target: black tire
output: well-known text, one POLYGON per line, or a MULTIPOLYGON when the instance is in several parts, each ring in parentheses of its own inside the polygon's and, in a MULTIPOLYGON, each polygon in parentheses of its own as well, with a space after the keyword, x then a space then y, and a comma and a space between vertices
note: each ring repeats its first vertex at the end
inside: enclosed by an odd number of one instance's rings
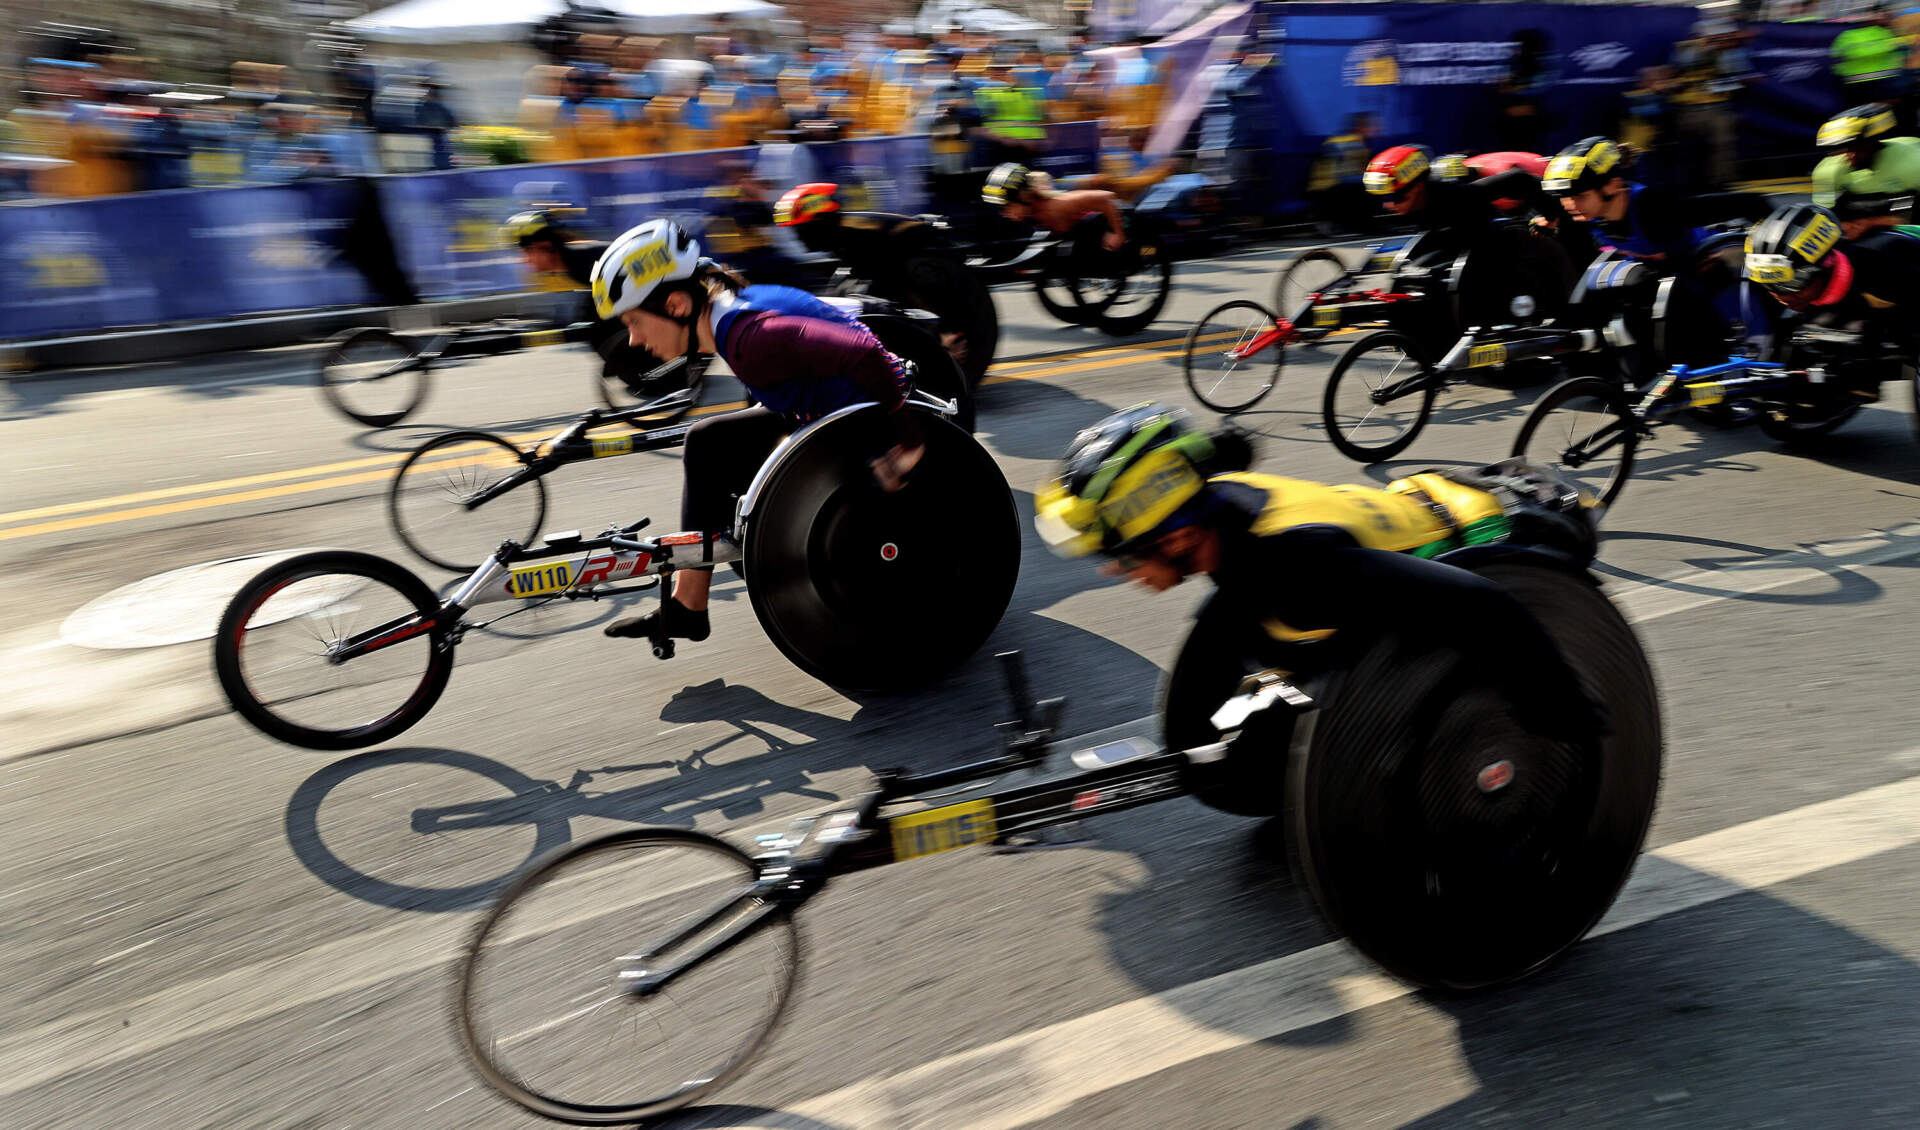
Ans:
POLYGON ((798 930, 788 909, 762 905, 748 894, 761 872, 746 854, 713 836, 677 829, 643 828, 612 833, 550 852, 512 882, 471 934, 456 974, 455 1027, 461 1046, 480 1077, 497 1092, 536 1115, 582 1125, 623 1125, 654 1117, 698 1101, 724 1085, 748 1065, 779 1025, 797 980, 802 949, 798 930), (658 944, 705 911, 724 908, 736 900, 741 914, 766 910, 754 933, 686 973, 665 996, 675 1012, 647 1013, 652 1025, 642 1025, 634 1015, 650 1007, 647 999, 629 991, 618 975, 635 967, 641 946, 658 944), (517 1033, 502 1030, 522 1026, 550 983, 562 1017, 517 1033), (715 1044, 716 1060, 699 1059, 698 1070, 682 1070, 676 1053, 703 1042, 715 1044), (612 1025, 602 1042, 586 1055, 573 1026, 612 1025), (669 1046, 648 1057, 644 1047, 605 1047, 614 1037, 640 1045, 657 1032, 669 1046), (643 1093, 598 1095, 591 1102, 580 1092, 601 1082, 643 1093), (701 1022, 676 1043, 660 1018, 701 1022), (580 1078, 565 1085, 574 1098, 557 1095, 558 1082, 528 1080, 529 1073, 580 1078), (742 1038, 715 1037, 715 1028, 746 1017, 742 1038), (698 1015, 681 1007, 708 992, 717 997, 698 1015), (638 1078, 660 1069, 663 1087, 658 1094, 638 1078), (749 973, 763 966, 768 982, 763 999, 749 973), (741 995, 758 1000, 750 1015, 737 1001, 741 995), (496 968, 504 994, 494 1015, 496 968), (541 945, 555 950, 551 963, 539 960, 541 945), (597 994, 602 1000, 582 1009, 579 1002, 597 994), (573 913, 559 911, 558 899, 567 898, 573 913), (634 901, 633 890, 658 893, 634 901))
POLYGON ((910 317, 897 314, 866 314, 860 319, 875 335, 886 349, 916 367, 915 386, 935 397, 958 401, 959 411, 953 419, 955 424, 971 434, 976 422, 971 387, 965 373, 939 338, 910 317))
POLYGON ((1102 267, 1098 274, 1082 276, 1073 288, 1075 300, 1083 305, 1091 324, 1109 336, 1129 336, 1142 332, 1159 316, 1170 296, 1174 266, 1164 247, 1155 239, 1137 238, 1120 252, 1101 251, 1094 261, 1102 267))
POLYGON ((944 254, 918 254, 909 256, 902 267, 906 288, 901 300, 939 316, 941 335, 952 335, 949 351, 966 375, 969 387, 977 386, 995 359, 1000 333, 998 315, 990 288, 957 257, 944 254))
POLYGON ((379 327, 360 327, 337 334, 322 355, 317 379, 324 396, 337 410, 367 427, 381 428, 400 423, 417 408, 427 393, 430 372, 424 365, 385 375, 387 370, 418 353, 414 343, 379 327))
POLYGON ((506 440, 486 432, 460 431, 437 435, 411 453, 398 469, 387 493, 388 513, 397 538, 412 552, 426 562, 455 573, 470 573, 507 537, 530 546, 540 533, 547 509, 547 489, 542 478, 531 479, 471 510, 461 502, 504 477, 522 472, 528 456, 506 440))
POLYGON ((1332 328, 1298 324, 1309 295, 1333 289, 1343 289, 1351 275, 1343 261, 1329 249, 1316 249, 1299 256, 1277 278, 1274 295, 1274 309, 1280 317, 1294 319, 1303 340, 1316 340, 1325 336, 1332 328))
POLYGON ((1011 598, 1019 567, 1020 521, 1007 483, 991 456, 966 432, 928 412, 920 412, 927 452, 901 491, 887 495, 873 482, 868 462, 894 442, 891 426, 877 409, 826 420, 802 434, 780 454, 748 513, 742 550, 752 605, 767 635, 794 664, 824 683, 851 691, 895 692, 923 684, 943 675, 975 652, 995 629, 1011 598))
POLYGON ((1090 319, 1083 304, 1075 300, 1077 296, 1072 281, 1059 277, 1043 274, 1035 278, 1034 285, 1036 297, 1045 311, 1058 320, 1070 325, 1087 325, 1090 319))
POLYGON ((1440 385, 1438 379, 1381 405, 1369 400, 1370 392, 1430 369, 1423 350, 1414 338, 1394 330, 1380 330, 1362 337, 1343 354, 1331 372, 1323 397, 1322 422, 1333 445, 1352 460, 1369 464, 1393 458, 1415 441, 1430 418, 1440 385), (1394 412, 1381 413, 1395 404, 1407 405, 1394 412))
MULTIPOLYGON (((289 558, 270 567, 244 585, 226 607, 213 643, 216 674, 228 701, 243 718, 269 736, 296 746, 319 750, 345 750, 374 745, 402 733, 426 715, 445 689, 454 659, 443 628, 436 627, 345 664, 332 664, 326 660, 326 645, 410 614, 429 617, 440 607, 436 595, 411 572, 385 559, 353 551, 321 551, 289 558), (286 696, 264 694, 249 677, 248 648, 257 653, 266 641, 253 636, 275 626, 283 630, 274 634, 314 661, 314 671, 351 672, 352 678, 371 679, 357 687, 343 681, 334 692, 398 682, 405 694, 393 708, 345 725, 317 725, 292 713, 294 707, 333 697, 332 691, 304 691, 286 696), (320 581, 313 592, 291 597, 284 594, 303 581, 320 581), (397 678, 382 678, 374 672, 399 671, 397 678), (270 603, 278 597, 288 602, 276 607, 270 603)), ((291 663, 258 672, 262 676, 291 670, 291 663)))
POLYGON ((1552 468, 1611 507, 1630 478, 1641 430, 1624 390, 1615 382, 1600 377, 1577 377, 1553 388, 1530 410, 1510 455, 1552 468))
POLYGON ((1808 442, 1830 434, 1849 421, 1861 410, 1865 402, 1836 386, 1807 386, 1791 401, 1771 400, 1753 416, 1761 431, 1776 442, 1788 445, 1808 442))
POLYGON ((1225 415, 1247 410, 1265 398, 1279 382, 1284 361, 1285 343, 1277 341, 1265 346, 1258 355, 1236 358, 1236 352, 1276 325, 1275 313, 1250 300, 1236 300, 1221 304, 1198 321, 1189 332, 1182 357, 1182 373, 1191 392, 1204 406, 1225 415), (1265 354, 1270 353, 1273 362, 1268 373, 1265 354))
POLYGON ((1501 562, 1480 571, 1506 588, 1541 620, 1592 698, 1606 706, 1609 729, 1595 741, 1553 741, 1534 736, 1513 721, 1506 697, 1455 654, 1383 642, 1355 664, 1330 694, 1289 780, 1289 830, 1295 858, 1321 912, 1357 949, 1397 976, 1425 989, 1471 991, 1523 978, 1549 964, 1584 936, 1612 904, 1639 854, 1657 798, 1663 756, 1658 694, 1644 652, 1621 614, 1588 580, 1550 567, 1501 562))

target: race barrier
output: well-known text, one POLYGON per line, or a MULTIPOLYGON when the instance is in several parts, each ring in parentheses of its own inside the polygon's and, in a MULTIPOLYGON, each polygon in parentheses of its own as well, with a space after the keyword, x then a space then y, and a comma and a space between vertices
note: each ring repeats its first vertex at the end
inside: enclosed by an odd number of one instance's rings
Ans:
MULTIPOLYGON (((518 254, 500 243, 501 221, 531 201, 566 202, 581 209, 575 219, 583 236, 606 238, 647 218, 671 214, 698 228, 720 200, 711 191, 726 161, 746 162, 778 188, 810 180, 837 180, 850 206, 912 213, 926 207, 927 138, 909 136, 543 165, 521 165, 378 177, 317 179, 276 186, 182 190, 0 207, 0 339, 13 340, 319 308, 391 305, 525 290, 529 278, 518 254)), ((1043 166, 1062 174, 1090 172, 1097 164, 1098 123, 1056 125, 1043 166)))

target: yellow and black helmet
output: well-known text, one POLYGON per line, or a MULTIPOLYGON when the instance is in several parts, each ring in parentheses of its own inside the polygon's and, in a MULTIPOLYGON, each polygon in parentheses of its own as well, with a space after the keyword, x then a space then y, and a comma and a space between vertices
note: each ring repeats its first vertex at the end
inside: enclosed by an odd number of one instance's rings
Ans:
POLYGON ((1807 291, 1821 281, 1831 267, 1826 261, 1841 240, 1842 230, 1838 217, 1829 209, 1811 204, 1793 204, 1778 208, 1748 232, 1744 252, 1744 273, 1747 279, 1778 295, 1792 296, 1807 291))
POLYGON ((1074 436, 1055 474, 1043 483, 1036 496, 1036 530, 1054 553, 1071 558, 1097 552, 1120 553, 1156 533, 1203 491, 1216 448, 1211 436, 1190 426, 1185 413, 1158 403, 1145 403, 1111 415, 1074 436))
POLYGON ((1467 161, 1467 153, 1447 153, 1434 158, 1432 162, 1431 173, 1434 179, 1446 183, 1457 183, 1467 181, 1472 175, 1472 170, 1467 161))
POLYGON ((982 188, 982 200, 987 204, 999 206, 1021 202, 1025 192, 1033 185, 1033 174, 1027 167, 1013 162, 1000 164, 992 170, 982 188))
POLYGON ((1614 177, 1623 175, 1626 163, 1623 151, 1613 140, 1599 136, 1592 136, 1568 146, 1548 162, 1542 177, 1542 187, 1549 196, 1569 196, 1601 187, 1614 177))
POLYGON ((544 237, 557 242, 566 242, 567 230, 550 210, 542 209, 529 209, 514 214, 502 226, 503 241, 509 246, 516 246, 524 249, 531 243, 544 237))
POLYGON ((1869 103, 1850 108, 1827 121, 1819 129, 1816 136, 1816 145, 1823 149, 1841 149, 1850 147, 1860 142, 1890 134, 1897 123, 1892 108, 1885 103, 1869 103))

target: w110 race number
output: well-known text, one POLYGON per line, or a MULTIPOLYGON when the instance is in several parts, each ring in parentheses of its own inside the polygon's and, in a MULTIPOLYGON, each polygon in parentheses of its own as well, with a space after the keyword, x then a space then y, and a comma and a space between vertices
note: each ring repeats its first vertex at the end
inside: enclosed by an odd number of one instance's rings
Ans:
POLYGON ((540 563, 511 571, 508 587, 510 593, 518 598, 564 591, 573 584, 572 562, 564 561, 540 563))

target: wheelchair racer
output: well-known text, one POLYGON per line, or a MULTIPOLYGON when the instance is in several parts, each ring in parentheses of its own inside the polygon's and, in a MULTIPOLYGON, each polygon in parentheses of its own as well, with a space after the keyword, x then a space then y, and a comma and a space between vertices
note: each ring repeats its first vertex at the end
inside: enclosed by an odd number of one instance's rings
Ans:
POLYGON ((1748 234, 1746 275, 1805 320, 1832 327, 1857 327, 1879 339, 1911 345, 1920 339, 1914 312, 1920 311, 1920 239, 1897 226, 1896 200, 1884 194, 1843 193, 1836 202, 1839 212, 1811 204, 1788 205, 1777 210, 1748 234))
POLYGON ((590 288, 593 267, 608 246, 605 242, 580 240, 551 210, 532 209, 513 214, 503 226, 502 231, 507 243, 518 248, 529 270, 537 274, 563 276, 582 289, 590 288))
MULTIPOLYGON (((807 292, 776 286, 746 286, 742 279, 702 256, 699 244, 674 222, 654 219, 629 230, 612 243, 592 269, 592 292, 598 313, 625 326, 632 344, 664 357, 704 353, 721 357, 757 403, 746 409, 705 418, 687 432, 683 453, 682 529, 719 534, 732 529, 735 501, 779 442, 803 423, 857 403, 876 402, 889 412, 897 443, 871 463, 882 489, 897 490, 925 452, 916 421, 906 408, 907 368, 858 321, 807 292)), ((603 631, 611 637, 652 637, 658 624, 669 637, 699 641, 709 637, 708 598, 712 568, 676 569, 671 594, 654 613, 618 620, 603 631)))
POLYGON ((1891 136, 1896 126, 1895 110, 1883 103, 1870 103, 1848 109, 1820 126, 1815 143, 1828 154, 1814 168, 1812 199, 1816 205, 1832 208, 1843 191, 1872 192, 1911 196, 1920 190, 1920 138, 1891 136))
MULTIPOLYGON (((1458 650, 1500 680, 1522 725, 1540 737, 1577 744, 1598 739, 1604 720, 1541 625, 1504 589, 1468 571, 1424 558, 1464 544, 1509 540, 1547 543, 1583 561, 1592 559, 1595 534, 1583 499, 1568 512, 1528 501, 1540 473, 1521 464, 1498 464, 1478 483, 1426 472, 1381 489, 1324 484, 1228 469, 1247 461, 1230 457, 1232 446, 1191 428, 1182 414, 1158 404, 1142 404, 1109 416, 1074 436, 1056 473, 1036 495, 1036 529, 1062 557, 1102 553, 1113 560, 1102 570, 1162 592, 1203 573, 1215 584, 1180 652, 1170 685, 1216 689, 1237 684, 1245 656, 1300 671, 1338 630, 1365 640, 1392 633, 1458 650)), ((1164 709, 1167 743, 1177 750, 1218 740, 1207 719, 1220 702, 1169 702, 1164 709)))
POLYGON ((1102 235, 1102 246, 1109 251, 1119 251, 1127 242, 1119 196, 1102 189, 1054 190, 1049 174, 1031 170, 1020 164, 1008 162, 994 168, 982 188, 982 201, 998 208, 1004 217, 1014 222, 1035 224, 1059 235, 1066 235, 1083 222, 1096 217, 1105 219, 1108 230, 1102 235))

